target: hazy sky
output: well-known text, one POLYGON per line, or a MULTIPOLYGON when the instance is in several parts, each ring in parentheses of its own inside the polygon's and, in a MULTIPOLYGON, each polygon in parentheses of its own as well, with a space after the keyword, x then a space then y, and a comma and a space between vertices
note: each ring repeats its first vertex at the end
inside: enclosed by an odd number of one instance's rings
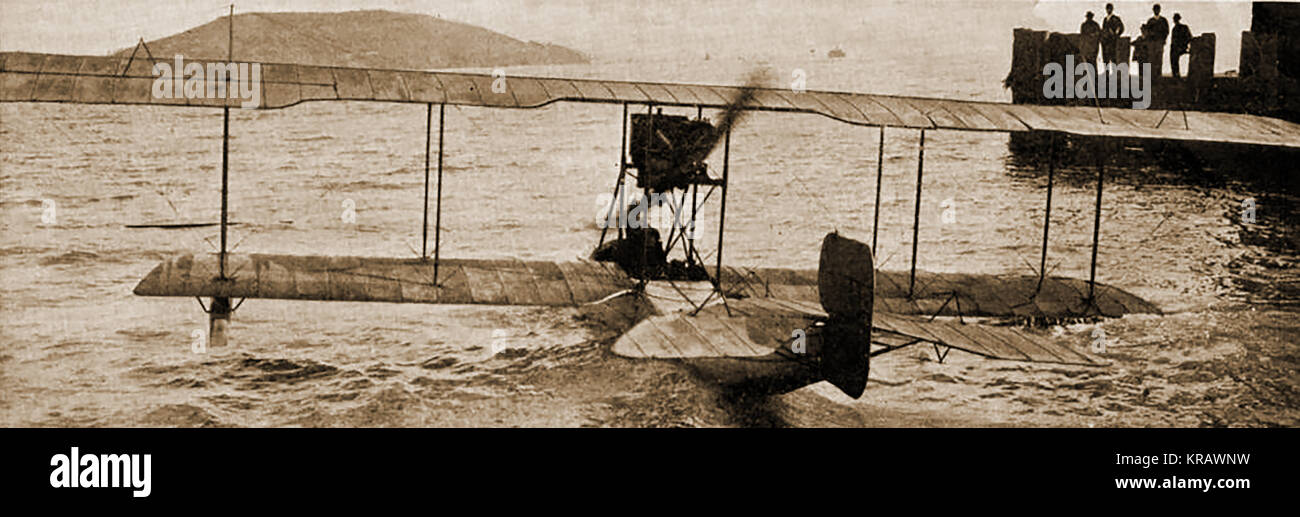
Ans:
MULTIPOLYGON (((1016 25, 1076 32, 1084 11, 1093 10, 1100 16, 1105 1, 963 0, 749 0, 381 0, 359 1, 315 0, 237 0, 236 12, 273 11, 342 11, 360 9, 384 9, 437 15, 495 30, 520 39, 552 42, 572 47, 600 58, 636 52, 671 55, 698 49, 720 55, 729 53, 768 52, 778 56, 835 46, 858 47, 910 39, 937 40, 959 52, 963 47, 958 35, 966 35, 978 48, 1005 47, 1009 53, 1010 32, 1016 25)), ((0 0, 0 49, 66 53, 101 54, 131 46, 138 38, 155 39, 206 23, 225 14, 231 0, 0 0)), ((1237 52, 1240 31, 1249 28, 1249 2, 1204 2, 1162 1, 1167 16, 1181 9, 1195 32, 1218 32, 1220 60, 1237 52)), ((1150 2, 1116 2, 1132 33, 1150 13, 1150 2)))

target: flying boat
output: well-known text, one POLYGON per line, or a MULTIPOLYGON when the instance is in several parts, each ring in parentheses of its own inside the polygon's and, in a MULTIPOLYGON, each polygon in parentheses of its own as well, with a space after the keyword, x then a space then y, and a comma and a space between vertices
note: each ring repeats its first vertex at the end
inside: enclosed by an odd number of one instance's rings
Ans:
MULTIPOLYGON (((1106 163, 1098 162, 1090 274, 1087 280, 1049 275, 1046 270, 1055 161, 1049 161, 1041 260, 1036 275, 942 274, 916 270, 926 134, 935 131, 970 131, 1079 136, 1118 139, 1212 142, 1263 148, 1300 149, 1300 125, 1262 116, 1191 111, 1033 105, 859 93, 769 88, 754 80, 739 86, 493 75, 459 72, 336 67, 285 63, 254 63, 261 75, 206 74, 192 78, 198 91, 221 91, 223 96, 156 95, 157 64, 172 62, 149 55, 95 56, 0 52, 0 102, 40 102, 178 107, 223 112, 220 251, 173 256, 157 265, 134 288, 135 295, 196 298, 209 316, 211 345, 225 345, 229 318, 245 299, 576 307, 606 308, 620 323, 611 353, 633 359, 681 362, 719 385, 778 394, 826 380, 854 399, 864 394, 871 357, 918 345, 931 345, 940 362, 953 349, 994 359, 1101 367, 1106 359, 1003 321, 1109 317, 1161 311, 1158 307, 1124 290, 1095 281, 1106 163), (230 109, 250 106, 239 91, 261 92, 251 109, 278 110, 309 102, 372 102, 425 104, 424 216, 420 257, 236 254, 227 248, 230 109), (623 106, 620 166, 612 189, 616 200, 670 199, 674 217, 668 235, 615 217, 627 207, 610 205, 608 215, 618 223, 604 227, 590 259, 565 262, 447 258, 440 254, 446 106, 531 110, 558 103, 593 103, 623 106), (765 112, 803 113, 879 130, 875 208, 870 243, 837 232, 825 235, 816 269, 736 267, 724 263, 727 190, 732 181, 730 133, 744 116, 765 112), (878 234, 885 127, 920 132, 910 270, 878 271, 873 253, 878 234), (694 237, 695 215, 710 199, 720 204, 712 261, 705 261, 694 237), (645 293, 648 285, 667 286, 682 297, 676 308, 666 308, 645 293), (721 151, 722 170, 711 169, 705 159, 721 151), (434 203, 432 250, 429 245, 429 201, 434 203), (721 113, 713 123, 704 110, 721 113)), ((204 70, 236 70, 233 52, 224 59, 186 59, 204 70)))

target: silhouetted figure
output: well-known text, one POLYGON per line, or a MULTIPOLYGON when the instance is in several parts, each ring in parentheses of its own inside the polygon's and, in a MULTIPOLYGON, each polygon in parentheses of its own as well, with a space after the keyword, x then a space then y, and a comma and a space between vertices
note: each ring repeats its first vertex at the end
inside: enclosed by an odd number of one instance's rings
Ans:
POLYGON ((1150 37, 1150 28, 1149 24, 1143 24, 1140 28, 1140 33, 1138 37, 1132 40, 1132 60, 1138 64, 1145 63, 1150 63, 1148 42, 1150 37))
POLYGON ((1107 3, 1105 8, 1107 15, 1103 18, 1100 44, 1103 59, 1106 64, 1118 63, 1119 44, 1119 39, 1124 31, 1124 26, 1122 20, 1117 15, 1113 14, 1113 4, 1107 3))
POLYGON ((1192 34, 1188 25, 1180 23, 1181 17, 1179 13, 1175 13, 1173 17, 1174 25, 1172 30, 1170 54, 1172 73, 1174 77, 1180 77, 1180 58, 1190 52, 1190 46, 1192 34))
POLYGON ((1161 7, 1156 3, 1153 7, 1153 15, 1141 28, 1140 43, 1135 42, 1135 47, 1141 50, 1142 56, 1138 63, 1151 63, 1151 74, 1155 77, 1159 77, 1163 71, 1163 48, 1170 31, 1168 21, 1160 15, 1161 7))
POLYGON ((1086 20, 1081 24, 1079 45, 1082 60, 1094 66, 1096 65, 1099 44, 1100 42, 1101 26, 1095 21, 1093 12, 1088 11, 1085 16, 1086 20))
POLYGON ((603 262, 614 262, 630 275, 639 278, 657 278, 662 275, 667 262, 659 232, 655 228, 631 226, 626 231, 626 238, 608 241, 593 251, 590 259, 603 262))

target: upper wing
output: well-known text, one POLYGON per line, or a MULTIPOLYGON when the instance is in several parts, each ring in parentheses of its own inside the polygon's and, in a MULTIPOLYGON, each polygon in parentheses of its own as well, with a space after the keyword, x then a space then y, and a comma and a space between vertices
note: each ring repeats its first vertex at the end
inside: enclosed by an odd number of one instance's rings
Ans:
POLYGON ((456 304, 571 306, 597 301, 632 287, 632 282, 617 266, 589 261, 565 263, 509 260, 440 259, 436 285, 434 279, 434 262, 417 259, 272 255, 227 255, 227 280, 218 279, 218 254, 180 255, 159 264, 134 289, 135 295, 289 299, 332 301, 365 301, 456 304))
MULTIPOLYGON (((1300 124, 1254 115, 1186 111, 1028 105, 854 93, 759 88, 744 107, 751 110, 815 113, 855 125, 983 131, 1055 131, 1079 135, 1217 142, 1300 148, 1300 124)), ((269 63, 260 63, 258 83, 247 88, 258 92, 255 107, 265 109, 281 108, 308 101, 345 100, 428 103, 517 108, 534 108, 560 101, 724 108, 742 89, 733 86, 592 80, 512 76, 494 88, 495 77, 485 74, 369 69, 269 63)), ((5 52, 0 54, 0 102, 54 102, 231 107, 241 107, 245 99, 154 95, 154 64, 174 66, 171 60, 5 52)), ((217 83, 210 74, 193 78, 206 91, 217 83)), ((223 65, 224 61, 186 60, 207 70, 223 65)))
MULTIPOLYGON (((1136 296, 1112 286, 1097 283, 1093 303, 1087 301, 1088 285, 1086 281, 1063 277, 1048 277, 1039 289, 1037 276, 1013 275, 953 274, 918 272, 914 295, 908 295, 908 272, 876 271, 874 306, 876 312, 924 315, 1012 317, 1045 317, 1058 318, 1100 314, 1115 317, 1130 313, 1161 313, 1156 306, 1136 296)), ((817 304, 819 300, 816 271, 773 268, 743 268, 723 267, 722 283, 729 293, 752 298, 781 298, 817 304)))

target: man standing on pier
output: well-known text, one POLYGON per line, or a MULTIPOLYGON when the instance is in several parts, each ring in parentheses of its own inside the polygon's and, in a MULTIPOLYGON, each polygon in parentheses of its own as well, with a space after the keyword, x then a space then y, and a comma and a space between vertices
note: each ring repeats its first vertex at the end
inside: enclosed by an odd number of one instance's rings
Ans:
POLYGON ((1100 26, 1094 19, 1094 12, 1088 11, 1085 16, 1086 20, 1081 24, 1080 31, 1080 39, 1079 43, 1082 61, 1087 63, 1091 66, 1096 66, 1098 48, 1101 30, 1100 26))
POLYGON ((1174 25, 1172 30, 1170 55, 1172 72, 1175 78, 1180 77, 1180 60, 1181 56, 1189 53, 1190 44, 1192 37, 1192 33, 1187 25, 1180 23, 1181 17, 1179 13, 1175 13, 1173 17, 1174 25))
POLYGON ((1146 49, 1144 62, 1151 62, 1151 74, 1155 77, 1161 76, 1163 72, 1163 48, 1170 31, 1168 21, 1160 15, 1161 7, 1156 3, 1153 7, 1153 15, 1142 27, 1142 43, 1146 49))
POLYGON ((1111 64, 1118 63, 1119 39, 1125 29, 1122 21, 1117 15, 1113 14, 1114 5, 1109 3, 1105 5, 1106 15, 1103 19, 1101 37, 1100 41, 1103 60, 1107 64, 1111 64))

